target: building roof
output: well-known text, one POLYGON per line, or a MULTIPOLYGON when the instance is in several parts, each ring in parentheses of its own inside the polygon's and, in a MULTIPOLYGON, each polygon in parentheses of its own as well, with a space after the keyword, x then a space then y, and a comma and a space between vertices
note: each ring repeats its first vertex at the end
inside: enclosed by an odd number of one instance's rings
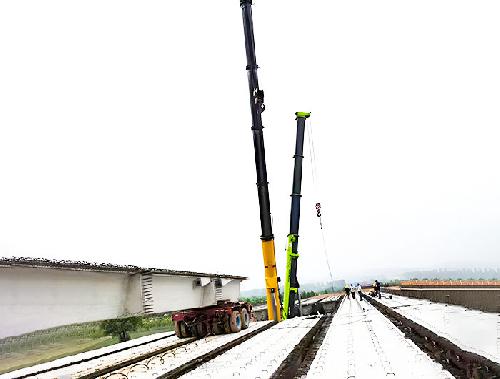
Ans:
POLYGON ((84 261, 54 260, 41 258, 19 257, 9 257, 11 258, 2 257, 0 260, 0 266, 35 267, 41 268, 62 269, 82 271, 117 272, 121 272, 133 274, 142 273, 148 273, 169 275, 182 276, 211 277, 244 280, 248 277, 233 275, 206 273, 190 271, 176 270, 157 268, 146 268, 130 265, 119 265, 107 263, 92 263, 84 261))

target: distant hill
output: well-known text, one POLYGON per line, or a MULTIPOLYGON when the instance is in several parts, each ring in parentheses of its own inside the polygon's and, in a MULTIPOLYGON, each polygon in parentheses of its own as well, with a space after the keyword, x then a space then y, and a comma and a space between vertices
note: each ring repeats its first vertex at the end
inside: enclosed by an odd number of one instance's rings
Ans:
MULTIPOLYGON (((318 292, 326 290, 332 291, 332 283, 327 281, 318 282, 299 284, 301 285, 300 290, 303 291, 313 291, 318 292)), ((265 296, 265 289, 263 288, 256 289, 246 290, 241 291, 241 296, 244 297, 261 296, 265 296)), ((345 285, 345 280, 335 280, 333 283, 333 291, 337 291, 342 289, 345 285)), ((283 287, 281 284, 280 288, 282 291, 283 287)))
POLYGON ((492 268, 481 269, 479 268, 472 268, 470 269, 455 269, 451 270, 447 269, 425 270, 407 272, 402 275, 402 278, 407 279, 436 279, 441 280, 452 279, 457 280, 461 279, 464 280, 468 279, 477 280, 483 280, 500 279, 500 270, 492 268))

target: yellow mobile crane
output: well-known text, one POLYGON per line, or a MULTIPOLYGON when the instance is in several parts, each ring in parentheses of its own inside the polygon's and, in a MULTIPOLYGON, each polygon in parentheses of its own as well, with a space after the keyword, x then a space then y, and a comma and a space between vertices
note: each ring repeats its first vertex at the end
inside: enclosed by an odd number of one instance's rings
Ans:
POLYGON ((246 71, 247 69, 250 97, 250 104, 252 120, 252 130, 255 154, 255 161, 257 176, 257 187, 260 211, 262 250, 265 269, 265 277, 267 304, 268 318, 277 321, 281 321, 281 310, 275 254, 274 237, 272 231, 272 227, 270 211, 270 204, 265 157, 265 152, 262 121, 262 113, 265 109, 264 100, 264 92, 259 89, 257 71, 258 67, 256 61, 252 14, 252 0, 240 0, 240 4, 242 11, 247 62, 246 71))

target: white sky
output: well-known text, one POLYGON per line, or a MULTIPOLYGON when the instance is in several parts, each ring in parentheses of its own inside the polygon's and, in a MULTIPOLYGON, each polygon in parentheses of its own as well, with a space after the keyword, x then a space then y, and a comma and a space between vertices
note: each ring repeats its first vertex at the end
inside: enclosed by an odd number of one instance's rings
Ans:
MULTIPOLYGON (((238 1, 3 1, 0 7, 0 254, 120 263, 241 274, 251 277, 245 288, 263 287, 263 272, 241 13, 238 1)), ((500 22, 499 1, 273 1, 255 0, 254 17, 260 84, 265 93, 267 110, 263 115, 273 218, 279 268, 282 277, 289 217, 296 111, 310 111, 318 158, 319 196, 313 196, 308 155, 305 159, 300 250, 299 280, 306 282, 328 277, 313 203, 321 199, 327 234, 327 245, 336 278, 353 277, 400 268, 500 266, 500 131, 500 22)))

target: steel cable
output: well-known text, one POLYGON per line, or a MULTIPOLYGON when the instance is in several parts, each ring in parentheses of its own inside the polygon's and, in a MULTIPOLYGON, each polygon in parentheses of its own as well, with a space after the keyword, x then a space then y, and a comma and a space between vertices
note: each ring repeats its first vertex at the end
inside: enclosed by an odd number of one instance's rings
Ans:
MULTIPOLYGON (((311 171, 313 186, 314 197, 319 200, 319 192, 318 188, 319 186, 317 176, 316 155, 314 145, 312 128, 311 123, 308 128, 306 128, 308 135, 309 155, 310 159, 311 171)), ((332 270, 329 260, 328 255, 326 240, 326 231, 323 225, 322 215, 321 210, 321 203, 318 201, 316 204, 316 210, 319 221, 323 247, 323 251, 331 282, 332 292, 335 292, 334 286, 334 282, 332 270)))

